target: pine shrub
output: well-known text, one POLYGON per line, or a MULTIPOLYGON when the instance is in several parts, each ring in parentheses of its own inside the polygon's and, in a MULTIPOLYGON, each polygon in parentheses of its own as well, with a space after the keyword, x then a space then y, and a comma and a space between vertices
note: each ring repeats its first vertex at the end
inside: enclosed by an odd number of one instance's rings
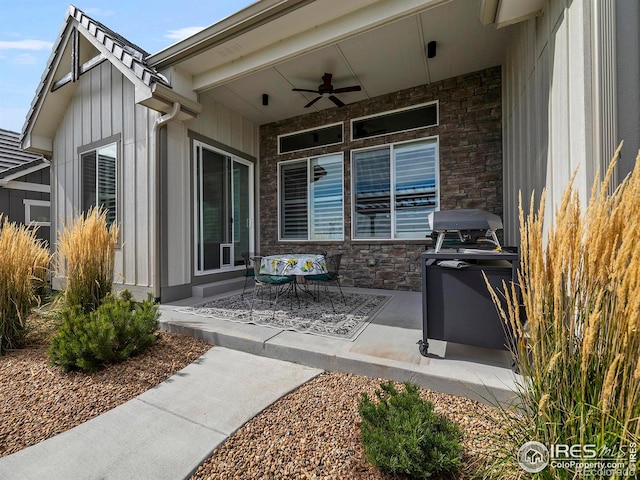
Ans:
POLYGON ((50 360, 53 365, 57 365, 66 370, 78 369, 90 372, 95 371, 107 364, 120 362, 143 351, 156 340, 155 332, 158 328, 158 310, 150 295, 145 302, 135 302, 130 292, 124 290, 120 296, 108 295, 96 310, 87 313, 83 312, 79 305, 68 305, 61 309, 60 314, 61 326, 52 339, 49 351, 50 360))
POLYGON ((22 346, 27 330, 27 317, 38 300, 37 291, 45 283, 46 275, 49 269, 50 255, 48 250, 36 236, 36 230, 28 227, 11 222, 0 213, 0 355, 7 349, 16 348, 22 346))
POLYGON ((106 211, 102 207, 90 209, 86 214, 79 217, 69 226, 63 226, 57 246, 58 250, 58 275, 66 280, 64 295, 66 306, 78 306, 82 312, 87 313, 98 308, 103 298, 111 293, 114 271, 115 248, 119 233, 119 229, 116 224, 107 225, 106 216, 106 211))
POLYGON ((362 440, 366 456, 373 465, 385 471, 395 474, 405 474, 412 478, 421 479, 455 472, 459 468, 462 448, 460 444, 461 434, 459 427, 447 418, 434 412, 433 403, 421 398, 417 386, 408 382, 404 384, 404 389, 399 392, 391 381, 380 385, 380 390, 376 391, 377 402, 362 394, 359 403, 359 412, 362 420, 361 429, 362 440))

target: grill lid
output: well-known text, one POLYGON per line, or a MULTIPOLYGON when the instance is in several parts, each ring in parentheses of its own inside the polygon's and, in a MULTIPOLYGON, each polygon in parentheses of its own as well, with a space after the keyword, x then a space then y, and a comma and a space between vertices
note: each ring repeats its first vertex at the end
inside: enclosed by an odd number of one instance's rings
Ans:
POLYGON ((499 216, 481 209, 458 209, 456 210, 446 210, 436 211, 429 214, 429 221, 433 231, 438 233, 435 249, 437 254, 442 246, 447 232, 458 232, 461 241, 465 242, 465 236, 473 238, 472 232, 481 232, 494 247, 496 251, 502 251, 496 235, 495 230, 504 228, 502 222, 499 216), (465 231, 465 235, 461 234, 465 231))
POLYGON ((489 230, 493 231, 504 228, 502 222, 499 216, 481 209, 457 209, 453 210, 446 210, 436 211, 429 214, 429 221, 432 227, 432 230, 437 232, 448 231, 475 230, 489 230))

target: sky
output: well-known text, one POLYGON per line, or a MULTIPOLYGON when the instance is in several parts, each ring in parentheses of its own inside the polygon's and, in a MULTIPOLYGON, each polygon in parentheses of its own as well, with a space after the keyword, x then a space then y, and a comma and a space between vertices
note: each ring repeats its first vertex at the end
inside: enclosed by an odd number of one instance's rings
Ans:
MULTIPOLYGON (((21 132, 29 109, 51 53, 52 48, 63 27, 70 0, 0 0, 0 129, 21 132)), ((156 53, 203 28, 207 27, 255 2, 255 0, 156 0, 152 1, 134 0, 75 0, 75 6, 91 17, 151 54, 156 53)))

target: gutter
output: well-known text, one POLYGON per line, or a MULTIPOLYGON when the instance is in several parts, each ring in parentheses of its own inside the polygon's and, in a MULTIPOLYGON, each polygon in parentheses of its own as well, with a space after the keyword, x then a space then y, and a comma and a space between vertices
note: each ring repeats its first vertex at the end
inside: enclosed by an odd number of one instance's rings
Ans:
POLYGON ((153 296, 156 303, 160 303, 161 289, 161 255, 162 251, 161 224, 161 158, 160 137, 159 133, 160 129, 178 116, 181 106, 180 102, 174 102, 170 112, 157 118, 153 125, 153 135, 155 143, 155 151, 153 157, 155 161, 154 189, 155 205, 155 210, 153 230, 154 253, 153 258, 153 296))

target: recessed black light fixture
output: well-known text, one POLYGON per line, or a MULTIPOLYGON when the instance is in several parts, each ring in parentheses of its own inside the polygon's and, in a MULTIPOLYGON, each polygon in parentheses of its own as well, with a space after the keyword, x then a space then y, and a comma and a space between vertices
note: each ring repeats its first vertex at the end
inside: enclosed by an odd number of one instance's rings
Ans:
POLYGON ((269 95, 265 93, 266 94, 262 94, 262 105, 264 106, 268 106, 269 100, 269 95))
POLYGON ((436 41, 429 41, 427 45, 427 56, 429 59, 437 57, 436 56, 436 48, 437 44, 436 41))

